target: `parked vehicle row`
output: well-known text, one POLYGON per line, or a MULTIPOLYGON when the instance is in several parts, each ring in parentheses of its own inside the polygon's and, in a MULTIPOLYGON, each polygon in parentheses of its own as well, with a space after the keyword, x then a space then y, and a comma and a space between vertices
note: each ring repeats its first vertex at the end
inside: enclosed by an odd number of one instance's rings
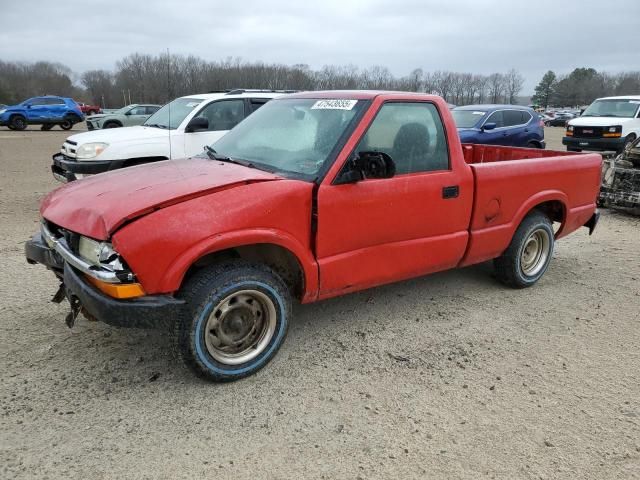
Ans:
MULTIPOLYGON (((543 276, 551 260, 555 241, 584 226, 591 233, 599 220, 596 205, 600 180, 601 156, 496 145, 461 144, 454 119, 445 101, 437 96, 396 92, 302 92, 280 96, 251 93, 196 95, 175 100, 151 116, 144 126, 89 132, 66 143, 62 166, 119 161, 125 156, 139 157, 143 144, 157 145, 159 154, 171 158, 190 157, 207 143, 206 154, 178 161, 161 161, 105 173, 65 185, 50 193, 41 204, 41 228, 25 246, 27 261, 47 266, 62 282, 54 301, 70 300, 69 327, 81 312, 89 318, 124 327, 169 328, 181 358, 196 374, 215 381, 235 380, 255 373, 272 359, 284 341, 293 314, 292 301, 308 303, 420 275, 493 260, 498 280, 513 288, 531 287, 543 276)), ((508 107, 525 123, 527 111, 508 107)), ((490 119, 499 109, 477 115, 490 119)), ((504 126, 512 113, 502 114, 504 126)))

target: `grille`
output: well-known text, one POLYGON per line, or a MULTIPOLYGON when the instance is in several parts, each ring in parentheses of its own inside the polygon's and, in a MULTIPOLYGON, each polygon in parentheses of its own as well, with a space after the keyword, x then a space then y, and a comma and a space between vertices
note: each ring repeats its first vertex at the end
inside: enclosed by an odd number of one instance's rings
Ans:
POLYGON ((574 126, 573 137, 586 138, 601 138, 603 131, 603 127, 586 127, 574 126))

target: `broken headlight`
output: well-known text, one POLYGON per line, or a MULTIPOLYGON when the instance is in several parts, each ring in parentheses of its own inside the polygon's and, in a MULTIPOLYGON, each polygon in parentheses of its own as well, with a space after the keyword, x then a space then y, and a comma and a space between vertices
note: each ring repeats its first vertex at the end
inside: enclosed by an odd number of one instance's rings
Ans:
POLYGON ((78 247, 78 252, 81 258, 92 265, 105 268, 117 272, 125 271, 126 268, 119 254, 113 248, 110 242, 100 242, 84 236, 80 236, 78 247))

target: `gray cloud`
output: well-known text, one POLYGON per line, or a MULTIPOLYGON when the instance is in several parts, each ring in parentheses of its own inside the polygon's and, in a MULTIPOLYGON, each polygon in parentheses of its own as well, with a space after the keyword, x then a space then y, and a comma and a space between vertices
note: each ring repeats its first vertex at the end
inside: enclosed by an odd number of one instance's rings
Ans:
POLYGON ((194 54, 211 61, 236 56, 249 61, 279 62, 288 64, 305 63, 316 69, 326 64, 385 65, 396 75, 406 75, 414 68, 488 73, 516 68, 526 77, 525 92, 529 94, 546 69, 566 74, 575 67, 588 66, 612 72, 640 69, 640 36, 637 23, 640 16, 640 0, 622 0, 612 3, 601 0, 582 0, 519 2, 504 0, 464 0, 447 2, 428 0, 395 0, 298 2, 245 0, 234 2, 213 2, 205 0, 175 1, 70 0, 63 2, 24 1, 3 3, 0 33, 0 58, 4 60, 45 60, 62 62, 78 72, 95 68, 113 68, 117 60, 134 51, 157 54, 170 49, 172 53, 194 54))

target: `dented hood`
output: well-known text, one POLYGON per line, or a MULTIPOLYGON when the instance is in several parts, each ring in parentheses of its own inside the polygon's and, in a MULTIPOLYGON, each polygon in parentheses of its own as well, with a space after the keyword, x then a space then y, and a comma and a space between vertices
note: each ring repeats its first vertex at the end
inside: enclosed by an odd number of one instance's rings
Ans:
POLYGON ((283 178, 273 174, 239 165, 200 158, 193 158, 185 160, 171 160, 117 170, 69 183, 51 192, 42 202, 40 212, 45 219, 74 232, 100 240, 106 239, 123 224, 158 209, 195 197, 255 182, 273 181, 283 178))

